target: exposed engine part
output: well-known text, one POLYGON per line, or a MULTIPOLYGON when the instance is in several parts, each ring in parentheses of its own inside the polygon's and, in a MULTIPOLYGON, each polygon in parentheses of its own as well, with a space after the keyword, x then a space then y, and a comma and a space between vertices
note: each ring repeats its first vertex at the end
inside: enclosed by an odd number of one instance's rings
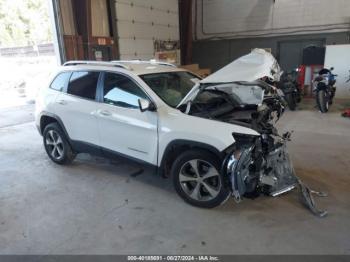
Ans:
POLYGON ((262 174, 260 178, 260 182, 263 184, 273 187, 275 187, 278 182, 276 177, 274 176, 273 176, 262 174))
POLYGON ((275 143, 271 143, 271 136, 262 136, 255 144, 248 148, 237 149, 228 159, 227 172, 230 178, 232 187, 232 193, 236 202, 240 202, 247 193, 252 194, 256 189, 256 192, 261 191, 273 197, 275 197, 297 188, 300 193, 302 202, 315 216, 323 217, 327 215, 327 211, 320 210, 316 207, 312 194, 319 196, 326 196, 326 194, 309 189, 295 174, 294 169, 289 157, 286 147, 286 141, 290 139, 290 132, 282 137, 286 139, 279 138, 275 143), (260 150, 265 157, 262 163, 258 160, 260 150), (262 145, 266 140, 268 144, 259 148, 259 141, 262 145))
POLYGON ((297 178, 295 177, 293 168, 287 152, 285 142, 277 148, 271 152, 266 156, 266 165, 264 174, 261 176, 265 178, 260 182, 267 181, 267 177, 270 177, 270 179, 275 181, 275 185, 270 185, 269 190, 269 195, 275 196, 281 194, 280 192, 286 192, 294 188, 297 182, 297 178))

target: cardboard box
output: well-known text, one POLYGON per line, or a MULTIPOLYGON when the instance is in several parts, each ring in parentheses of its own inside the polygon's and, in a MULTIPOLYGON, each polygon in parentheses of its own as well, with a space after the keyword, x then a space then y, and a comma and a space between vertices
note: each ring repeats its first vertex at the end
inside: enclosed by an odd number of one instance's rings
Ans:
POLYGON ((211 70, 208 68, 204 69, 200 69, 198 64, 190 64, 188 65, 183 65, 179 66, 179 67, 187 70, 194 73, 195 74, 203 78, 204 78, 211 74, 211 70))
POLYGON ((200 69, 194 72, 194 73, 198 75, 203 78, 204 78, 211 74, 211 70, 209 69, 200 69))
POLYGON ((188 70, 192 72, 198 71, 199 69, 199 65, 197 64, 191 64, 187 65, 182 65, 178 67, 188 70))

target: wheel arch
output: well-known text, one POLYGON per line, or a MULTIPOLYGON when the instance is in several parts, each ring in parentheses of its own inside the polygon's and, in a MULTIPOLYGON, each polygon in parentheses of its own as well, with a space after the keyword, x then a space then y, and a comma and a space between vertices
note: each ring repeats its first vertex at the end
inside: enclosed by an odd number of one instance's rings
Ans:
POLYGON ((49 124, 57 122, 61 128, 68 139, 69 143, 70 141, 70 139, 65 127, 60 117, 52 113, 47 112, 43 112, 40 116, 39 129, 40 134, 42 135, 46 126, 49 124))
POLYGON ((217 157, 221 160, 223 159, 225 154, 213 146, 212 145, 200 142, 189 140, 176 139, 168 143, 162 155, 160 160, 160 164, 158 170, 159 174, 164 177, 168 177, 169 172, 172 164, 178 155, 187 150, 192 150, 194 149, 203 150, 211 153, 217 157))

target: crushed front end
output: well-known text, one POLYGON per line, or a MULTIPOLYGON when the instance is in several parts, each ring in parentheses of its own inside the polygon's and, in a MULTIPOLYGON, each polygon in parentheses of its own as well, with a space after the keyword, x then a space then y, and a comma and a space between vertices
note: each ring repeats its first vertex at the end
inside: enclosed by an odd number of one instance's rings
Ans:
MULTIPOLYGON (((325 196, 324 193, 314 191, 310 189, 296 176, 287 150, 286 143, 291 135, 287 134, 283 136, 273 139, 272 136, 263 135, 259 137, 250 137, 251 144, 246 144, 247 139, 245 136, 245 144, 239 144, 227 158, 224 164, 224 171, 229 178, 232 190, 232 195, 237 202, 240 202, 244 197, 249 198, 254 198, 262 194, 268 195, 274 197, 295 189, 299 191, 301 195, 301 199, 304 205, 309 208, 312 213, 321 217, 325 216, 328 212, 318 210, 315 204, 312 194, 319 196, 325 196)), ((241 135, 236 134, 236 138, 241 135)), ((240 141, 239 137, 236 141, 240 141)))
POLYGON ((323 196, 326 194, 309 189, 296 175, 287 149, 287 143, 291 138, 291 133, 288 132, 280 136, 274 125, 279 119, 284 112, 285 102, 282 97, 272 89, 265 86, 265 94, 262 104, 252 113, 250 119, 235 119, 234 124, 240 124, 236 121, 242 121, 253 129, 260 133, 260 136, 252 136, 244 134, 233 134, 235 141, 232 152, 228 156, 225 162, 225 171, 230 180, 233 196, 237 202, 241 201, 243 197, 250 198, 254 198, 262 194, 275 197, 292 190, 297 189, 300 193, 303 204, 310 209, 313 214, 322 217, 326 215, 327 211, 322 211, 317 209, 312 195, 323 196))
POLYGON ((230 179, 233 195, 237 202, 241 201, 242 197, 256 197, 262 193, 271 196, 277 196, 293 189, 297 186, 298 182, 286 148, 286 141, 282 138, 275 139, 270 136, 264 134, 259 137, 251 137, 249 144, 246 137, 243 144, 241 138, 241 134, 233 134, 237 142, 232 154, 227 157, 226 164, 226 173, 230 179))
POLYGON ((232 133, 235 142, 228 150, 223 167, 223 171, 230 181, 233 196, 238 203, 243 197, 254 198, 262 194, 273 196, 277 196, 296 188, 301 192, 303 203, 315 214, 319 216, 325 216, 326 212, 318 210, 311 194, 315 193, 319 196, 324 196, 324 194, 311 190, 305 186, 295 174, 286 146, 291 137, 291 133, 279 134, 276 128, 275 124, 284 113, 286 104, 280 90, 262 81, 240 82, 220 84, 209 84, 200 86, 195 98, 183 107, 184 112, 196 116, 224 122, 254 130, 258 135, 250 135, 242 133, 232 133))
POLYGON ((323 196, 326 195, 312 190, 305 186, 295 174, 287 149, 286 144, 290 139, 291 133, 280 135, 275 127, 276 123, 282 115, 287 104, 282 91, 267 83, 279 82, 282 72, 275 58, 269 53, 261 49, 254 49, 251 53, 241 57, 199 82, 181 102, 177 107, 184 113, 195 116, 228 123, 254 130, 258 135, 246 135, 243 128, 241 133, 232 134, 235 141, 226 151, 227 156, 223 164, 222 171, 230 181, 233 196, 238 203, 244 197, 254 198, 261 194, 276 196, 296 188, 300 191, 302 201, 313 213, 319 216, 325 216, 328 212, 317 210, 312 194, 323 196))

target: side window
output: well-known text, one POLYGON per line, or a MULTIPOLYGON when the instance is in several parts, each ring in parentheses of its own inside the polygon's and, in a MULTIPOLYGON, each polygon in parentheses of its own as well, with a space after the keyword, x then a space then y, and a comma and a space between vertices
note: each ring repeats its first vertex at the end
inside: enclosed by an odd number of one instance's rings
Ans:
POLYGON ((90 72, 81 71, 77 72, 73 72, 68 85, 67 93, 70 94, 89 99, 94 100, 96 95, 96 91, 99 74, 98 72, 90 72))
POLYGON ((58 91, 62 91, 68 81, 71 74, 71 72, 64 72, 59 74, 58 74, 52 82, 50 86, 50 88, 51 88, 58 91))
POLYGON ((131 108, 137 108, 139 107, 138 103, 138 99, 142 98, 144 99, 148 99, 145 93, 140 88, 137 84, 135 84, 132 80, 125 76, 113 73, 106 73, 104 81, 104 89, 103 98, 105 103, 122 107, 131 108))

